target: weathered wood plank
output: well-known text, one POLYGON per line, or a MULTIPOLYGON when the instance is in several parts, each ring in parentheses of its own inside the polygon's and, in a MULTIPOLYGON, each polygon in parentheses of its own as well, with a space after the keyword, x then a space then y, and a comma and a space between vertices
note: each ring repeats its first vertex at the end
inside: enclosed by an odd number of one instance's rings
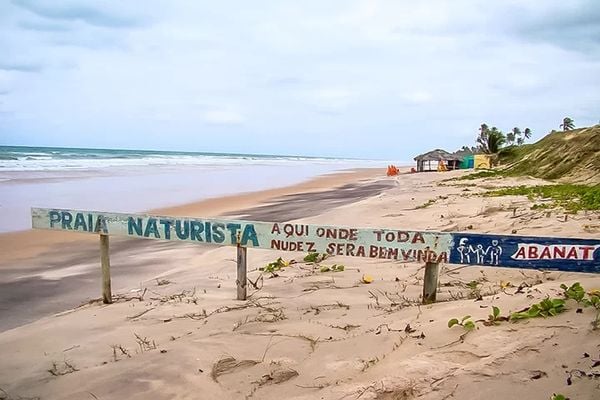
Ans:
POLYGON ((438 283, 439 273, 439 264, 434 262, 427 262, 425 266, 424 279, 423 293, 422 300, 423 304, 428 304, 436 302, 436 296, 438 283))
POLYGON ((111 304, 112 302, 111 280, 110 269, 109 246, 109 235, 100 234, 101 269, 102 271, 102 296, 104 304, 111 304))
POLYGON ((239 244, 243 247, 307 252, 314 251, 339 255, 407 260, 415 260, 440 259, 447 262, 448 255, 447 251, 453 238, 447 233, 410 231, 400 231, 396 229, 364 229, 321 225, 291 224, 183 217, 156 216, 141 214, 127 214, 55 209, 42 209, 36 208, 31 210, 33 228, 40 229, 63 230, 91 233, 101 232, 109 235, 234 246, 239 244))
POLYGON ((221 245, 246 247, 303 252, 316 251, 333 255, 388 259, 406 262, 422 262, 467 264, 497 267, 496 266, 600 273, 600 239, 584 239, 419 231, 390 228, 360 228, 336 226, 258 222, 248 221, 98 212, 91 211, 33 208, 32 213, 32 226, 37 229, 65 230, 140 238, 180 241, 221 245))
POLYGON ((241 246, 237 246, 237 300, 246 300, 247 292, 247 248, 241 246))

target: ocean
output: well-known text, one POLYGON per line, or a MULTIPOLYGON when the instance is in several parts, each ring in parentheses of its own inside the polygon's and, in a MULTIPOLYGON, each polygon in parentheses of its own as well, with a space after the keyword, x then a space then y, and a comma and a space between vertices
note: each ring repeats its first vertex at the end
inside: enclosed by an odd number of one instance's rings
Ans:
POLYGON ((139 212, 150 209, 178 205, 215 197, 274 188, 298 183, 319 175, 355 168, 384 167, 391 162, 386 161, 296 156, 136 150, 39 147, 0 146, 0 233, 30 229, 30 207, 50 207, 122 212, 139 212))
POLYGON ((140 150, 71 148, 39 147, 9 146, 0 146, 0 171, 51 171, 97 169, 120 167, 188 165, 210 167, 216 167, 242 165, 276 165, 303 162, 333 164, 353 161, 348 159, 295 156, 218 153, 140 150))

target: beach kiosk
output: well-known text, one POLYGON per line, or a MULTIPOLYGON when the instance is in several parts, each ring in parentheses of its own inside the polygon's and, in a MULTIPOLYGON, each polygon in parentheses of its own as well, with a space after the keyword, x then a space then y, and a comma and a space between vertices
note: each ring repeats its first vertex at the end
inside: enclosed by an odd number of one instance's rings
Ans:
POLYGON ((436 149, 420 155, 414 158, 417 164, 416 172, 438 171, 441 164, 444 165, 445 170, 452 170, 459 169, 461 159, 458 157, 442 149, 436 149))
POLYGON ((478 154, 474 155, 474 165, 475 169, 491 169, 492 167, 492 156, 488 154, 478 154))

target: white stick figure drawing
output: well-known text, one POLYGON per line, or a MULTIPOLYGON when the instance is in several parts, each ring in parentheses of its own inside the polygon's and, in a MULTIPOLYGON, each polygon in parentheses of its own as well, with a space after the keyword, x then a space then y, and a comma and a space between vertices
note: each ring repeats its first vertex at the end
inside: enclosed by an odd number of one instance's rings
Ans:
POLYGON ((489 247, 485 250, 483 249, 483 245, 479 244, 474 249, 473 246, 469 245, 469 250, 474 253, 475 253, 477 262, 475 263, 480 264, 484 264, 484 259, 490 247, 489 247))
POLYGON ((467 246, 468 240, 467 238, 461 238, 459 241, 459 245, 456 250, 460 253, 460 262, 463 263, 471 263, 470 258, 469 250, 467 246))
POLYGON ((490 258, 490 264, 497 265, 499 264, 499 259, 502 253, 502 249, 499 245, 499 244, 498 240, 492 240, 491 244, 485 252, 489 252, 490 258))
POLYGON ((482 244, 473 245, 469 243, 469 238, 461 238, 456 249, 460 255, 460 262, 470 264, 471 262, 471 253, 474 256, 473 263, 482 265, 488 263, 492 265, 499 265, 499 260, 503 251, 501 246, 499 245, 499 241, 495 239, 491 241, 491 244, 485 248, 482 244), (489 259, 485 258, 489 255, 489 259))

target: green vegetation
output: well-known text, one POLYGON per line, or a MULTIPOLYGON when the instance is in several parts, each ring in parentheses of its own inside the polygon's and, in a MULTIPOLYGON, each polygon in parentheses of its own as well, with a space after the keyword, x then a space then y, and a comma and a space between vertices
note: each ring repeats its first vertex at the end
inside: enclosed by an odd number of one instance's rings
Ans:
POLYGON ((563 130, 563 131, 567 131, 575 129, 574 120, 569 117, 565 117, 564 119, 563 117, 563 123, 558 126, 564 129, 563 130))
POLYGON ((566 397, 562 394, 553 394, 553 397, 552 395, 551 400, 568 400, 570 399, 566 397))
POLYGON ((310 252, 303 258, 304 262, 309 263, 319 263, 324 260, 329 256, 327 253, 319 253, 315 251, 311 252, 310 252))
POLYGON ((511 131, 506 134, 506 145, 511 146, 515 145, 519 146, 523 145, 526 139, 530 139, 532 132, 530 128, 526 128, 522 133, 519 127, 514 127, 511 131))
POLYGON ((530 209, 533 210, 540 210, 549 209, 554 207, 554 204, 546 203, 542 203, 544 204, 536 204, 532 205, 530 209))
POLYGON ((518 312, 516 312, 510 315, 510 320, 513 321, 524 319, 539 317, 544 317, 555 316, 564 311, 565 311, 565 301, 562 299, 553 299, 547 298, 538 303, 534 304, 525 310, 518 312))
POLYGON ((321 265, 320 272, 324 273, 325 272, 341 272, 345 270, 345 266, 340 264, 335 264, 331 266, 322 266, 321 265))
POLYGON ((554 131, 539 141, 533 144, 526 144, 522 146, 510 146, 502 149, 499 154, 499 163, 506 166, 502 173, 506 176, 521 176, 526 175, 546 179, 560 179, 571 182, 587 182, 600 183, 600 125, 572 130, 566 132, 554 131))
POLYGON ((414 208, 417 209, 421 209, 426 208, 430 206, 436 202, 436 199, 430 199, 425 203, 414 208))
POLYGON ((584 289, 578 281, 569 287, 563 284, 560 287, 563 289, 565 298, 575 300, 577 303, 582 304, 586 307, 591 307, 595 309, 596 313, 594 320, 592 322, 593 329, 595 330, 600 328, 600 291, 597 290, 590 292, 587 298, 585 296, 586 294, 584 289))
POLYGON ((564 292, 565 299, 570 299, 574 300, 578 303, 581 303, 585 296, 585 291, 578 281, 569 287, 564 284, 560 285, 564 292))
POLYGON ((304 257, 304 261, 309 264, 313 264, 313 269, 319 268, 320 273, 331 272, 341 272, 345 270, 345 266, 341 264, 334 264, 330 266, 319 264, 330 256, 326 253, 319 253, 314 251, 309 253, 304 257))
POLYGON ((595 294, 597 295, 590 295, 588 299, 583 299, 582 302, 586 307, 593 307, 596 311, 596 315, 593 321, 592 322, 593 329, 596 330, 600 328, 600 294, 595 294))
POLYGON ((481 286, 480 288, 481 282, 477 281, 478 280, 473 280, 466 284, 466 288, 470 289, 469 298, 481 300, 482 299, 481 286))
POLYGON ((474 322, 471 320, 471 316, 469 315, 465 315, 460 321, 456 318, 450 319, 448 322, 448 328, 451 328, 455 325, 462 326, 465 330, 469 331, 473 330, 476 326, 474 322))
MULTIPOLYGON (((500 325, 500 323, 505 321, 516 322, 520 320, 541 317, 545 318, 555 316, 566 311, 566 300, 573 300, 587 308, 588 307, 595 309, 595 316, 591 323, 593 330, 600 329, 600 290, 593 290, 586 294, 585 290, 578 281, 569 287, 564 284, 559 285, 563 290, 564 299, 556 298, 547 298, 522 310, 513 313, 508 316, 501 316, 501 311, 499 307, 492 306, 492 313, 488 315, 488 320, 478 320, 475 322, 482 322, 486 326, 500 325)), ((462 326, 465 330, 470 331, 476 327, 470 315, 466 315, 460 320, 454 317, 448 321, 448 327, 451 328, 455 325, 462 326)), ((581 313, 583 309, 578 309, 577 312, 581 313)))
MULTIPOLYGON (((498 163, 504 166, 501 170, 482 171, 456 178, 456 180, 469 180, 492 177, 513 176, 529 176, 552 180, 559 179, 570 183, 584 182, 588 184, 600 184, 600 125, 572 130, 565 132, 553 131, 541 140, 533 144, 515 145, 509 140, 509 146, 501 148, 498 153, 498 163)), ((531 134, 526 129, 524 135, 531 134)))
MULTIPOLYGON (((303 258, 305 262, 313 265, 313 272, 318 268, 320 272, 341 272, 345 270, 345 266, 341 264, 335 264, 328 266, 319 264, 324 260, 330 256, 326 253, 310 252, 303 258)), ((258 268, 259 271, 271 273, 271 277, 276 277, 278 276, 277 272, 295 263, 295 260, 286 261, 280 257, 278 259, 262 267, 258 268)), ((256 284, 254 284, 255 288, 256 284)))
POLYGON ((264 267, 259 268, 259 271, 268 272, 272 274, 272 276, 277 276, 276 272, 279 271, 284 268, 296 262, 294 260, 286 261, 279 257, 277 260, 268 264, 264 267))
POLYGON ((478 146, 477 150, 487 154, 497 154, 503 151, 503 145, 514 146, 520 146, 524 144, 525 140, 530 138, 532 134, 531 128, 525 128, 523 132, 519 127, 515 127, 506 134, 494 126, 491 129, 487 124, 483 123, 480 127, 478 136, 476 140, 478 146))
MULTIPOLYGON (((542 198, 552 200, 552 206, 557 207, 559 206, 571 212, 576 212, 582 210, 600 210, 600 185, 592 186, 568 184, 561 184, 557 185, 547 185, 527 187, 527 186, 510 187, 489 191, 483 195, 494 197, 512 195, 522 195, 527 196, 530 200, 534 200, 542 198)), ((550 206, 544 205, 539 205, 535 208, 547 208, 550 206)))
POLYGON ((501 170, 483 170, 485 171, 481 171, 451 179, 449 180, 472 180, 485 178, 503 176, 503 171, 501 170))
POLYGON ((506 136, 499 130, 495 127, 489 128, 487 124, 481 124, 479 135, 476 140, 479 146, 479 148, 483 153, 490 154, 497 154, 500 150, 507 140, 506 136))
POLYGON ((492 313, 488 315, 488 320, 484 322, 484 325, 489 326, 495 325, 499 325, 501 321, 508 321, 509 318, 507 317, 500 316, 500 311, 499 307, 493 306, 492 307, 492 313))
POLYGON ((482 124, 476 141, 478 147, 470 149, 464 145, 462 150, 469 150, 491 154, 495 154, 494 163, 505 166, 500 171, 484 171, 460 177, 456 180, 468 180, 499 176, 529 176, 552 180, 558 179, 570 183, 584 182, 588 184, 600 184, 600 124, 590 127, 574 129, 573 119, 566 117, 561 125, 565 131, 553 131, 537 142, 532 144, 523 144, 533 133, 528 127, 522 130, 516 126, 506 135, 495 127, 489 128, 487 124, 482 124))

